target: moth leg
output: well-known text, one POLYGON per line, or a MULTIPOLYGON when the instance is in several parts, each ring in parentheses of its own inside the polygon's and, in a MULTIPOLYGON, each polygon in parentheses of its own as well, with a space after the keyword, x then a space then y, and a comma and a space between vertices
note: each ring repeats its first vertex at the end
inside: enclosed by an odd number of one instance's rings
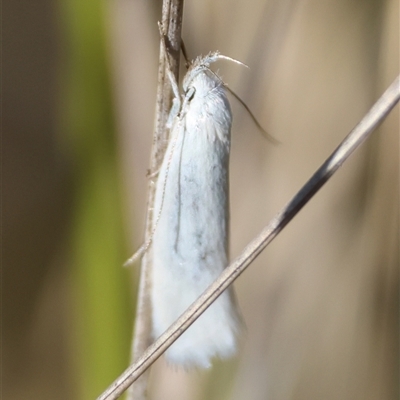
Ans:
MULTIPOLYGON (((188 109, 187 108, 188 103, 192 100, 195 94, 196 90, 194 87, 189 87, 186 92, 183 101, 182 108, 180 109, 184 110, 188 109)), ((172 109, 171 110, 172 112, 172 109)))
MULTIPOLYGON (((169 54, 166 43, 165 38, 165 36, 162 30, 162 26, 160 22, 158 24, 159 28, 161 43, 161 45, 164 51, 166 63, 166 72, 170 82, 174 95, 174 102, 177 101, 180 107, 180 96, 178 84, 173 73, 172 72, 171 63, 170 65, 168 54, 169 54)), ((173 107, 171 108, 174 108, 174 104, 173 107)))
POLYGON ((181 102, 179 98, 180 97, 174 97, 171 109, 166 123, 166 127, 169 129, 171 129, 174 122, 180 111, 181 107, 181 102))

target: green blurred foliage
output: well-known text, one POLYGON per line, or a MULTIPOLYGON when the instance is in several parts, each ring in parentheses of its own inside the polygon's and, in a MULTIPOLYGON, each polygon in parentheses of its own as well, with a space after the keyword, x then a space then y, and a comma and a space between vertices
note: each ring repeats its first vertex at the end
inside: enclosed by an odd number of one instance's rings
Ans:
POLYGON ((67 0, 63 4, 67 37, 69 44, 68 64, 64 68, 67 75, 66 129, 73 158, 76 162, 75 169, 76 194, 75 213, 73 224, 73 241, 74 261, 73 282, 74 309, 76 325, 72 337, 72 357, 79 384, 79 399, 92 399, 99 395, 128 364, 132 313, 128 293, 129 271, 121 267, 126 253, 121 211, 121 198, 116 149, 116 139, 112 106, 103 14, 104 2, 97 0, 81 1, 67 0))

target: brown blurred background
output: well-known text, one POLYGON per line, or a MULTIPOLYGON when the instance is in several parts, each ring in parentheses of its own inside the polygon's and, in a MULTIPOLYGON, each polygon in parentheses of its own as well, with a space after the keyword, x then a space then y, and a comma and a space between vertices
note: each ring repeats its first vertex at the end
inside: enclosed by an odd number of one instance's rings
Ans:
MULTIPOLYGON (((4 399, 93 399, 127 366, 138 268, 122 269, 121 264, 140 244, 144 221, 148 167, 154 113, 158 52, 158 22, 162 3, 139 0, 100 0, 18 1, 6 0, 3 4, 3 208, 2 358, 4 399)), ((363 145, 235 284, 238 299, 246 326, 238 357, 228 362, 218 362, 210 371, 185 373, 167 367, 161 358, 151 370, 150 400, 189 400, 396 399, 399 395, 399 296, 399 120, 398 105, 374 135, 363 145)), ((216 49, 249 65, 249 70, 221 61, 215 68, 228 84, 248 104, 266 130, 282 143, 276 147, 263 138, 241 106, 232 98, 234 117, 231 160, 231 257, 237 256, 245 246, 306 181, 399 73, 399 5, 397 0, 265 1, 185 1, 183 35, 190 58, 216 49)))

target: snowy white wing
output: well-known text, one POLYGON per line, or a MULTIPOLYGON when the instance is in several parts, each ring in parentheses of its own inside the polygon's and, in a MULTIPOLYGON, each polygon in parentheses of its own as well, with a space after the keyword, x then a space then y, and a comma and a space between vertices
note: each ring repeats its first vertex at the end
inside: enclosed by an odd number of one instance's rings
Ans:
MULTIPOLYGON (((157 181, 154 209, 154 215, 159 217, 152 243, 153 261, 151 298, 152 304, 153 336, 157 339, 220 274, 228 263, 229 207, 229 180, 228 171, 230 144, 231 113, 224 89, 217 77, 202 70, 189 85, 195 89, 193 97, 186 103, 173 125, 170 142, 157 181)), ((168 349, 166 356, 169 361, 187 367, 194 366, 209 367, 212 356, 224 358, 232 355, 236 348, 236 335, 239 321, 233 299, 233 293, 229 289, 168 349)))

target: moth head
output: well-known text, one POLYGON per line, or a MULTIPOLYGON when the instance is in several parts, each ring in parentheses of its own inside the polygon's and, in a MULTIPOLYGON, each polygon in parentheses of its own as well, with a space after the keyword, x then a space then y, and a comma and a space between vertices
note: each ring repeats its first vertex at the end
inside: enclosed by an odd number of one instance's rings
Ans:
POLYGON ((235 59, 222 55, 218 52, 212 52, 207 55, 203 57, 201 56, 192 61, 186 74, 183 81, 183 89, 186 94, 192 86, 197 89, 210 90, 215 87, 223 85, 223 81, 215 72, 210 69, 210 65, 218 60, 223 59, 237 63, 246 66, 246 65, 235 59))

